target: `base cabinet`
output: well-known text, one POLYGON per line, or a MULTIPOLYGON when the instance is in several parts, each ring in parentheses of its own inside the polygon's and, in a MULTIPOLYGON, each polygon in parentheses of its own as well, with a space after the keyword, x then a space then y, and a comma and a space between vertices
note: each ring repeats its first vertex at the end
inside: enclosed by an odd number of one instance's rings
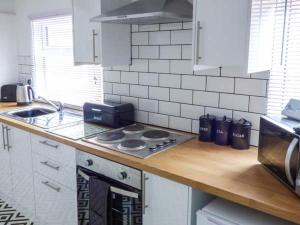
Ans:
POLYGON ((196 211, 201 207, 202 207, 212 200, 212 198, 210 195, 194 190, 190 187, 152 174, 144 172, 144 179, 145 187, 144 204, 145 206, 143 220, 143 225, 196 225, 196 211))

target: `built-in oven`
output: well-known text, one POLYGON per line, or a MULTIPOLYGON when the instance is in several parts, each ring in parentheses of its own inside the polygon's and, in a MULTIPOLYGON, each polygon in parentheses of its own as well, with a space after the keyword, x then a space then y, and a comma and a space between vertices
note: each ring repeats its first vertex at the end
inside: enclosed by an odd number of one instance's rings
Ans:
POLYGON ((142 225, 143 205, 142 176, 142 172, 138 170, 104 159, 97 157, 93 155, 77 151, 77 182, 78 204, 78 225, 142 225))
POLYGON ((299 123, 285 118, 277 117, 269 118, 271 117, 262 117, 260 121, 260 130, 259 143, 258 160, 267 168, 278 178, 286 185, 297 194, 300 195, 300 186, 299 161, 300 157, 299 148, 299 141, 300 137, 294 132, 293 127, 299 125, 299 123))

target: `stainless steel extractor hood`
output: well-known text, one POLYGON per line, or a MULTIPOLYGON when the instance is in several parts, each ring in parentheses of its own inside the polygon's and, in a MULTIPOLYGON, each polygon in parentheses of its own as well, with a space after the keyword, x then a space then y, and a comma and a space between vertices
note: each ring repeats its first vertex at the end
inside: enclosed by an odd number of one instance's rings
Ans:
POLYGON ((193 7, 191 3, 187 0, 139 0, 112 11, 106 12, 99 16, 92 18, 91 21, 96 22, 108 23, 131 24, 147 24, 164 23, 179 22, 192 21, 193 13, 193 7))

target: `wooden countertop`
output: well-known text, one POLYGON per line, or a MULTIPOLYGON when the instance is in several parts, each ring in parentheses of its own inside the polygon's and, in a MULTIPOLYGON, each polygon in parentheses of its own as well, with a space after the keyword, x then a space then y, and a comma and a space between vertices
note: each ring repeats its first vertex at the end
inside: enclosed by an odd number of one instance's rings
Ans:
MULTIPOLYGON (((0 122, 2 122, 47 138, 69 145, 86 152, 158 175, 184 184, 217 196, 281 218, 295 223, 300 224, 300 199, 289 190, 262 167, 257 160, 257 148, 251 148, 250 150, 242 151, 235 150, 229 147, 223 147, 208 143, 203 143, 196 140, 193 140, 153 156, 146 159, 140 159, 101 147, 96 146, 80 141, 75 141, 48 133, 43 130, 15 120, 0 115, 0 122)), ((14 109, 17 105, 0 103, 0 111, 14 109)))

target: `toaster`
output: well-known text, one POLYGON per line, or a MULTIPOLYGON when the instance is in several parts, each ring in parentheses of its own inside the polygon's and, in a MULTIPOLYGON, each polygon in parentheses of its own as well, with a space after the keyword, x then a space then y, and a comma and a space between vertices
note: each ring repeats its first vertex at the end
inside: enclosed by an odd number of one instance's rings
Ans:
POLYGON ((17 84, 6 84, 8 85, 3 85, 1 88, 1 102, 16 102, 17 98, 16 100, 16 94, 17 84))
POLYGON ((127 126, 134 123, 134 107, 132 104, 128 103, 117 103, 105 101, 102 104, 85 103, 83 107, 84 119, 85 122, 93 123, 114 128, 118 128, 122 127, 127 126))

